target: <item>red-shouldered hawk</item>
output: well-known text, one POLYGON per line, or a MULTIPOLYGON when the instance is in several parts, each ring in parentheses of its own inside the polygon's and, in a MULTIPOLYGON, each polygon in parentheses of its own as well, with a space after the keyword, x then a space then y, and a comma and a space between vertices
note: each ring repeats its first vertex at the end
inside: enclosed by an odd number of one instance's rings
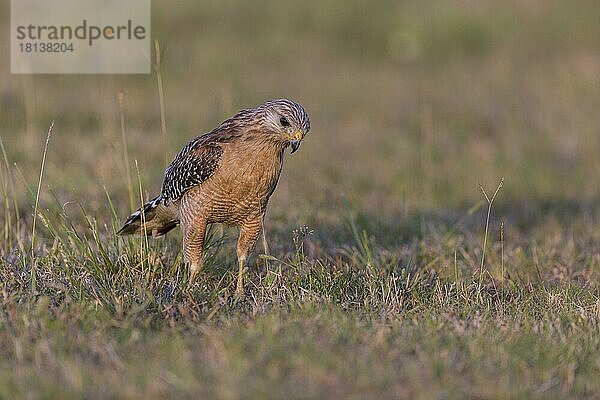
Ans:
POLYGON ((166 170, 161 194, 130 215, 117 235, 142 234, 157 236, 163 235, 182 223, 184 260, 190 267, 192 279, 202 266, 202 255, 205 233, 208 223, 222 223, 239 227, 239 237, 237 242, 238 274, 236 294, 243 295, 243 273, 246 261, 258 238, 269 198, 275 189, 282 169, 284 150, 291 145, 291 153, 295 152, 310 129, 309 116, 301 105, 291 100, 281 99, 269 101, 255 108, 242 110, 210 132, 195 138, 181 150, 166 170))

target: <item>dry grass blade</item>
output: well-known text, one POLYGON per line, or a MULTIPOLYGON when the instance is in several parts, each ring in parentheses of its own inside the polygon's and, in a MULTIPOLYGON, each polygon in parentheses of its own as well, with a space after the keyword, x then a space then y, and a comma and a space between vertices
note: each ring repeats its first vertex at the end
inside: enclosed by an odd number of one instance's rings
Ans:
POLYGON ((31 253, 31 290, 33 294, 36 290, 35 286, 36 282, 35 278, 36 266, 35 247, 36 225, 38 210, 39 200, 43 176, 45 166, 46 156, 51 135, 52 135, 54 125, 54 121, 52 121, 47 133, 42 159, 38 182, 37 190, 35 199, 33 220, 32 225, 31 253))
POLYGON ((143 265, 147 259, 148 251, 149 247, 148 238, 148 233, 146 227, 146 218, 144 210, 144 206, 145 202, 143 192, 140 172, 137 159, 136 158, 135 164, 138 181, 140 201, 140 208, 141 222, 142 230, 140 234, 141 235, 140 248, 140 254, 139 252, 140 261, 143 265))
POLYGON ((489 225, 491 213, 493 203, 503 184, 505 178, 502 178, 499 183, 490 199, 482 185, 480 185, 480 189, 484 196, 488 204, 485 226, 485 230, 483 244, 481 261, 479 271, 478 291, 480 294, 480 288, 481 288, 484 266, 487 244, 488 239, 489 225))

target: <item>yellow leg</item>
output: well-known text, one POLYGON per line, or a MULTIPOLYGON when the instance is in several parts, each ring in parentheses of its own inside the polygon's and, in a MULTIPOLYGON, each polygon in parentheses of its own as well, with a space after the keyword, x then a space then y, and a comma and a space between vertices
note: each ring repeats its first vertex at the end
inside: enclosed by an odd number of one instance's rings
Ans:
POLYGON ((262 220, 262 216, 260 216, 248 221, 240 226, 240 233, 238 238, 237 249, 238 265, 239 269, 236 290, 236 295, 238 298, 242 296, 244 292, 243 281, 243 276, 247 258, 248 258, 259 236, 262 220))
POLYGON ((237 284, 235 293, 238 298, 242 297, 244 295, 243 278, 245 266, 246 257, 244 256, 243 256, 239 258, 238 262, 239 266, 237 284))
POLYGON ((203 249, 205 228, 205 224, 200 223, 193 227, 184 227, 183 244, 184 256, 184 260, 187 265, 189 265, 190 271, 190 284, 192 284, 197 276, 199 271, 202 269, 203 259, 203 249))
POLYGON ((267 235, 266 232, 264 225, 264 217, 261 222, 262 230, 262 237, 263 245, 264 255, 269 255, 269 250, 266 235, 267 235))

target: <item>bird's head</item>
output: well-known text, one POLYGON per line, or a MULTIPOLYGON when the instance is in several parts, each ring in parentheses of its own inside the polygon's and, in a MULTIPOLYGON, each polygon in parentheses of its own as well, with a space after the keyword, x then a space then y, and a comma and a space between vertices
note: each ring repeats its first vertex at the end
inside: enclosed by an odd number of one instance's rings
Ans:
POLYGON ((291 100, 285 99, 270 100, 258 108, 264 112, 263 126, 270 134, 274 135, 277 140, 291 146, 293 154, 298 149, 302 140, 310 130, 310 120, 308 115, 304 108, 299 104, 291 100))

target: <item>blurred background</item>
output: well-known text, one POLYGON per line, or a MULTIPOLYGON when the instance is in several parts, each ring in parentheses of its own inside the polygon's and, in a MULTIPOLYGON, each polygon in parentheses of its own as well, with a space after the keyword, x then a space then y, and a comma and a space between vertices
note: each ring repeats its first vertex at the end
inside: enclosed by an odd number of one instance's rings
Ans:
MULTIPOLYGON (((156 75, 10 75, 8 28, 0 31, 0 133, 9 162, 32 188, 36 186, 46 133, 52 119, 56 130, 50 141, 41 204, 50 204, 53 192, 61 203, 78 200, 101 221, 111 218, 106 206, 106 192, 122 218, 130 212, 127 163, 134 177, 133 188, 137 194, 136 159, 145 197, 159 192, 165 165, 188 140, 209 130, 241 108, 252 107, 272 98, 289 97, 303 104, 311 116, 312 129, 298 153, 288 157, 279 186, 271 201, 267 227, 289 236, 292 228, 305 224, 315 228, 324 242, 329 234, 340 234, 350 212, 375 234, 397 241, 410 234, 411 221, 434 221, 461 215, 481 199, 480 184, 492 192, 501 178, 505 179, 498 205, 506 218, 527 227, 529 214, 541 215, 552 210, 562 224, 581 211, 597 216, 600 167, 600 2, 593 0, 564 1, 548 0, 379 1, 343 0, 315 1, 235 1, 221 2, 152 2, 152 38, 158 40, 163 51, 161 70, 165 93, 168 144, 163 146, 156 75), (118 94, 122 94, 128 159, 124 158, 118 94)), ((24 211, 30 209, 31 197, 21 184, 17 185, 24 211)), ((0 5, 1 25, 9 26, 8 1, 0 5)))

